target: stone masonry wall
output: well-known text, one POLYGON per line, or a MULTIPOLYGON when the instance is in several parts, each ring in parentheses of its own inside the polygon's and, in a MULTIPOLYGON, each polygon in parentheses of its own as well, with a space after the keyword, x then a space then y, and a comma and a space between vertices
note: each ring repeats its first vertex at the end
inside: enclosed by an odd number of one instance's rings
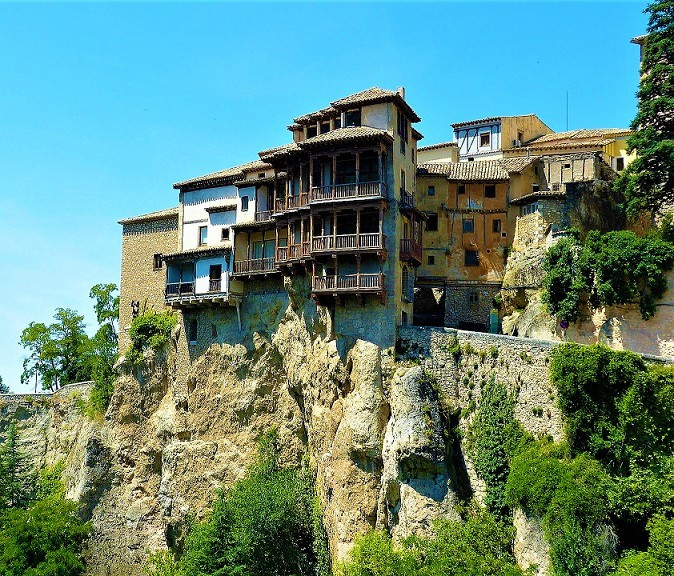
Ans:
POLYGON ((165 264, 160 268, 154 271, 154 254, 168 254, 179 250, 178 220, 177 215, 165 219, 124 224, 123 228, 122 245, 121 278, 120 287, 119 350, 125 350, 129 343, 127 333, 132 319, 131 300, 140 301, 141 313, 145 308, 160 311, 164 309, 164 294, 166 278, 165 264))

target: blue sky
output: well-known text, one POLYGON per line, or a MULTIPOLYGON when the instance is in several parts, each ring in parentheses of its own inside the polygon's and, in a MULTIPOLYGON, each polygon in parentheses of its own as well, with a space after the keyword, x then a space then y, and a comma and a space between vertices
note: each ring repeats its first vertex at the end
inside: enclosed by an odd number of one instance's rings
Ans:
POLYGON ((18 392, 23 350, 17 345, 21 331, 31 320, 49 322, 56 306, 71 307, 84 313, 91 330, 95 321, 88 292, 95 282, 119 282, 121 218, 175 205, 178 199, 171 183, 254 159, 258 150, 288 142, 291 134, 285 128, 295 116, 320 108, 340 97, 375 85, 391 89, 405 85, 408 101, 424 121, 416 127, 426 136, 423 145, 451 139, 450 123, 486 116, 534 112, 556 131, 566 129, 566 91, 569 95, 569 128, 626 127, 635 115, 639 49, 628 41, 645 30, 644 2, 560 3, 307 3, 109 3, 0 3, 0 242, 4 272, 0 281, 0 376, 18 392))

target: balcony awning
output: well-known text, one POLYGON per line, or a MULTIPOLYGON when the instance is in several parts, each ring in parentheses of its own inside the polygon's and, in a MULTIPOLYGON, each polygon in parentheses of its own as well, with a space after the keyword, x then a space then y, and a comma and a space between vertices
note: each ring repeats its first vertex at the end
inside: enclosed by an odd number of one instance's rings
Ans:
POLYGON ((214 256, 220 254, 224 255, 232 251, 231 242, 217 247, 202 247, 169 254, 162 255, 162 260, 167 261, 171 261, 192 260, 196 258, 208 256, 214 256))

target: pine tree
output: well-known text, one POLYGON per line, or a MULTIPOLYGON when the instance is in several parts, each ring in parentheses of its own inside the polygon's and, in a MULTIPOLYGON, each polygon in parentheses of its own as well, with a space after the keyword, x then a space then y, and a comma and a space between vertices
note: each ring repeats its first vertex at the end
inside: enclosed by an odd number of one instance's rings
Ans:
POLYGON ((0 510, 7 508, 12 508, 25 505, 30 500, 33 484, 26 456, 18 446, 18 439, 15 424, 10 424, 7 437, 0 447, 0 510))
POLYGON ((654 216, 674 206, 674 0, 662 0, 650 3, 645 11, 649 14, 648 34, 644 39, 640 86, 638 94, 638 112, 631 126, 634 132, 628 140, 628 150, 637 152, 637 157, 616 182, 617 189, 625 195, 628 215, 635 216, 647 209, 654 216))
POLYGON ((10 392, 9 386, 3 383, 3 380, 1 376, 0 377, 0 394, 9 394, 10 392))

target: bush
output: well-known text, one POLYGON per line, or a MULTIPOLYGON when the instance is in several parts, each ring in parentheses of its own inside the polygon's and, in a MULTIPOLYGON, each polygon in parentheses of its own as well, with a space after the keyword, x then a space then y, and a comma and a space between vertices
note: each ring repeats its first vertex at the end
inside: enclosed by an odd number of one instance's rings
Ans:
MULTIPOLYGON (((192 527, 187 537, 184 554, 178 561, 178 573, 184 575, 212 574, 257 576, 325 575, 329 572, 327 545, 311 480, 306 470, 282 468, 278 465, 277 442, 275 433, 262 438, 259 461, 245 476, 227 491, 219 490, 212 512, 207 520, 192 527)), ((170 560, 165 559, 159 564, 155 558, 155 569, 172 570, 170 560)))
POLYGON ((134 319, 129 330, 129 335, 131 342, 129 349, 127 351, 127 358, 131 364, 136 364, 140 362, 145 351, 150 350, 157 352, 166 344, 170 341, 172 331, 175 326, 177 321, 175 315, 170 312, 158 313, 152 313, 143 314, 134 319))
POLYGON ((465 520, 443 520, 436 523, 434 536, 428 538, 412 537, 397 545, 383 532, 373 531, 357 539, 354 547, 338 573, 342 576, 442 576, 450 574, 454 576, 521 576, 522 572, 516 565, 510 552, 513 530, 504 526, 485 510, 472 509, 465 520))
POLYGON ((659 235, 652 235, 642 238, 629 231, 615 231, 604 234, 594 231, 588 233, 584 243, 572 237, 564 238, 548 249, 543 262, 544 276, 543 284, 544 290, 543 299, 550 313, 573 322, 578 318, 581 303, 586 302, 593 308, 639 301, 642 318, 647 319, 655 313, 655 301, 663 295, 667 287, 664 272, 671 270, 674 265, 674 245, 662 238, 669 237, 668 229, 659 235))

